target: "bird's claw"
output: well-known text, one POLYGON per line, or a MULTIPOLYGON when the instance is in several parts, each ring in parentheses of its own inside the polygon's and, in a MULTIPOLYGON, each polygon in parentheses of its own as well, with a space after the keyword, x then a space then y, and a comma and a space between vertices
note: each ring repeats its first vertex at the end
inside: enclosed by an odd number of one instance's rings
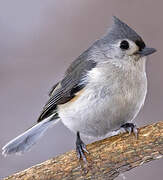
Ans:
POLYGON ((138 138, 138 130, 135 124, 131 123, 126 123, 122 125, 121 128, 122 128, 130 134, 133 132, 137 140, 138 138))

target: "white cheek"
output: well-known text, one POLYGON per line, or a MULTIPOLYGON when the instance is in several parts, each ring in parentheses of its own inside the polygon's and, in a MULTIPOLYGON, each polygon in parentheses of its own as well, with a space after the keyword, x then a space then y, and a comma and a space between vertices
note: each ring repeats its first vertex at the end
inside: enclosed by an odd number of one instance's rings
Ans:
POLYGON ((127 55, 132 55, 140 49, 138 47, 134 42, 130 41, 129 40, 130 48, 130 49, 126 51, 127 55))

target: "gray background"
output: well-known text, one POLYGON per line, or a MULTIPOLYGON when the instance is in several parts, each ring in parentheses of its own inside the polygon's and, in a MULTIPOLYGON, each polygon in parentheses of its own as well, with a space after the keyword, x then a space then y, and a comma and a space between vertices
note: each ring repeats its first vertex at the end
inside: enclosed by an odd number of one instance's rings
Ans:
MULTIPOLYGON (((163 86, 162 82, 163 70, 162 72, 163 63, 162 59, 163 53, 162 44, 163 20, 162 22, 163 10, 163 1, 159 0, 155 1, 151 0, 138 0, 134 1, 128 0, 64 0, 34 0, 13 0, 0 0, 0 98, 0 148, 7 142, 24 131, 35 122, 44 104, 48 98, 47 94, 52 85, 62 78, 64 72, 67 66, 95 40, 103 34, 111 24, 111 16, 115 15, 126 22, 144 37, 147 44, 156 48, 158 52, 150 57, 147 63, 148 82, 148 94, 144 108, 136 119, 138 126, 149 124, 158 121, 162 120, 162 111, 163 101, 162 90, 163 86)), ((21 156, 10 156, 5 158, 0 155, 0 178, 24 169, 70 150, 74 148, 75 136, 59 122, 54 128, 49 130, 47 133, 31 151, 21 156)), ((148 164, 125 173, 125 179, 134 180, 140 179, 157 180, 161 180, 163 175, 162 169, 163 165, 163 160, 159 160, 148 164)), ((122 176, 116 179, 124 179, 122 176)))

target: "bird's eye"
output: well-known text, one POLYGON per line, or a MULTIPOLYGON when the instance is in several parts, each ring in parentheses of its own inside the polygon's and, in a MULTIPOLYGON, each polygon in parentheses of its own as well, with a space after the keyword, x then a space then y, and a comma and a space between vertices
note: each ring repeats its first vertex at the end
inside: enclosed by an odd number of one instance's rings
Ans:
POLYGON ((120 43, 120 47, 122 50, 126 50, 129 49, 129 45, 128 41, 124 40, 120 43))

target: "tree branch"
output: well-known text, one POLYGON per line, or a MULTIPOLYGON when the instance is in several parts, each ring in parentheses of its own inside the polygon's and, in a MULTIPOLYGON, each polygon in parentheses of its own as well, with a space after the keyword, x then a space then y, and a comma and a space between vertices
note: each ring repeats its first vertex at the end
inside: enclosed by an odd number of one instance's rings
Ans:
POLYGON ((109 179, 113 179, 121 173, 129 170, 136 167, 153 160, 162 158, 163 154, 163 122, 159 122, 139 129, 139 136, 137 141, 133 135, 129 135, 126 133, 120 134, 91 144, 87 146, 88 151, 91 153, 87 155, 88 164, 78 161, 75 151, 68 152, 62 155, 49 160, 18 173, 8 177, 4 180, 62 180, 69 180, 78 179, 83 180, 92 179, 90 180, 97 179, 104 180, 109 179))

